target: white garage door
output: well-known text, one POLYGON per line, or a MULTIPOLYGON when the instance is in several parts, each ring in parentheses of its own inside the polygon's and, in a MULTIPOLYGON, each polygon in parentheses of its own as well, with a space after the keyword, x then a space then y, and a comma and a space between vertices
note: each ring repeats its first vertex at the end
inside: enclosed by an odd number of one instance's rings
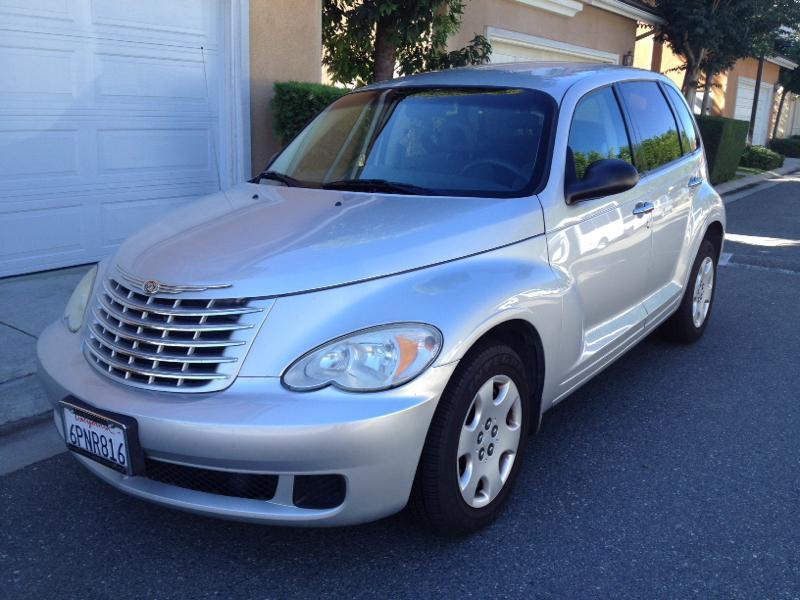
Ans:
POLYGON ((0 182, 0 276, 94 261, 110 253, 131 232, 169 210, 219 187, 214 148, 219 149, 216 114, 221 101, 218 74, 222 6, 215 0, 0 0, 0 182), (200 45, 204 46, 210 95, 204 81, 200 45))
MULTIPOLYGON (((762 82, 760 90, 752 143, 756 145, 764 145, 767 140, 770 119, 772 114, 773 86, 762 82)), ((738 80, 734 118, 750 122, 753 101, 755 94, 755 80, 740 77, 738 80)))
POLYGON ((552 49, 536 48, 495 40, 491 42, 492 44, 492 51, 491 58, 494 63, 533 61, 543 61, 600 62, 600 61, 584 58, 577 55, 560 52, 552 49))
POLYGON ((620 61, 616 54, 521 33, 488 27, 488 37, 492 46, 491 62, 498 63, 537 61, 556 61, 609 63, 616 64, 620 61))

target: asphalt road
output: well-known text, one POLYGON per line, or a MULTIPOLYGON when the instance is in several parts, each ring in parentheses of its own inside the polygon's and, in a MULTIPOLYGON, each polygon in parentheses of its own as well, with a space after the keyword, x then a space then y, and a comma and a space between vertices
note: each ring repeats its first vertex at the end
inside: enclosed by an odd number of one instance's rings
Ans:
POLYGON ((0 478, 0 593, 5 597, 155 598, 250 597, 409 597, 450 595, 467 597, 800 598, 800 261, 800 182, 782 183, 729 205, 729 230, 739 241, 726 247, 730 265, 720 269, 715 310, 705 337, 694 346, 672 346, 652 337, 546 415, 541 433, 533 440, 513 498, 505 513, 491 528, 463 540, 443 540, 429 536, 404 515, 356 528, 325 530, 280 529, 212 520, 163 509, 126 497, 96 480, 65 453, 0 478))

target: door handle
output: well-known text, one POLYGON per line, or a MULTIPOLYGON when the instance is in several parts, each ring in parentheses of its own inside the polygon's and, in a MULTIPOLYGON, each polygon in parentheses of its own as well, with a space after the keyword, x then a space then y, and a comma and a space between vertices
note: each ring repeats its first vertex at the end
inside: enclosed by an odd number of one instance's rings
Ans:
POLYGON ((650 202, 638 202, 635 206, 633 210, 633 214, 640 217, 653 211, 655 206, 650 202))
POLYGON ((698 186, 702 184, 704 180, 702 177, 698 176, 694 176, 689 179, 688 184, 688 188, 693 188, 698 186))

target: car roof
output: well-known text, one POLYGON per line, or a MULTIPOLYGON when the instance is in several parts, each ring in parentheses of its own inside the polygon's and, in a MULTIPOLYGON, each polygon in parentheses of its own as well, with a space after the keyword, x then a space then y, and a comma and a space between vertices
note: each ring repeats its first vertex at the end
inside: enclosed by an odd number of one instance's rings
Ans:
POLYGON ((667 80, 663 75, 646 70, 607 64, 568 62, 517 62, 464 67, 412 75, 370 85, 363 89, 378 89, 424 86, 509 86, 545 91, 559 102, 568 88, 578 81, 596 78, 599 85, 615 80, 640 79, 667 80))

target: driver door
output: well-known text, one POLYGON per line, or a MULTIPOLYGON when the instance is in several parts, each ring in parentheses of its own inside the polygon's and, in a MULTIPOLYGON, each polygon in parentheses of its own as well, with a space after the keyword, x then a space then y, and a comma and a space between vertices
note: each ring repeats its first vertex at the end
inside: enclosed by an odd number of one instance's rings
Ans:
MULTIPOLYGON (((562 362, 566 367, 565 378, 560 384, 559 397, 567 394, 626 349, 643 331, 647 314, 643 305, 647 289, 647 275, 651 253, 651 235, 645 194, 639 185, 630 190, 605 197, 576 202, 566 207, 566 226, 547 234, 551 264, 572 287, 564 298, 562 362)), ((607 86, 588 93, 577 103, 570 127, 567 169, 574 165, 576 176, 581 179, 589 164, 600 159, 613 158, 631 161, 631 146, 626 123, 613 87, 607 86)))

